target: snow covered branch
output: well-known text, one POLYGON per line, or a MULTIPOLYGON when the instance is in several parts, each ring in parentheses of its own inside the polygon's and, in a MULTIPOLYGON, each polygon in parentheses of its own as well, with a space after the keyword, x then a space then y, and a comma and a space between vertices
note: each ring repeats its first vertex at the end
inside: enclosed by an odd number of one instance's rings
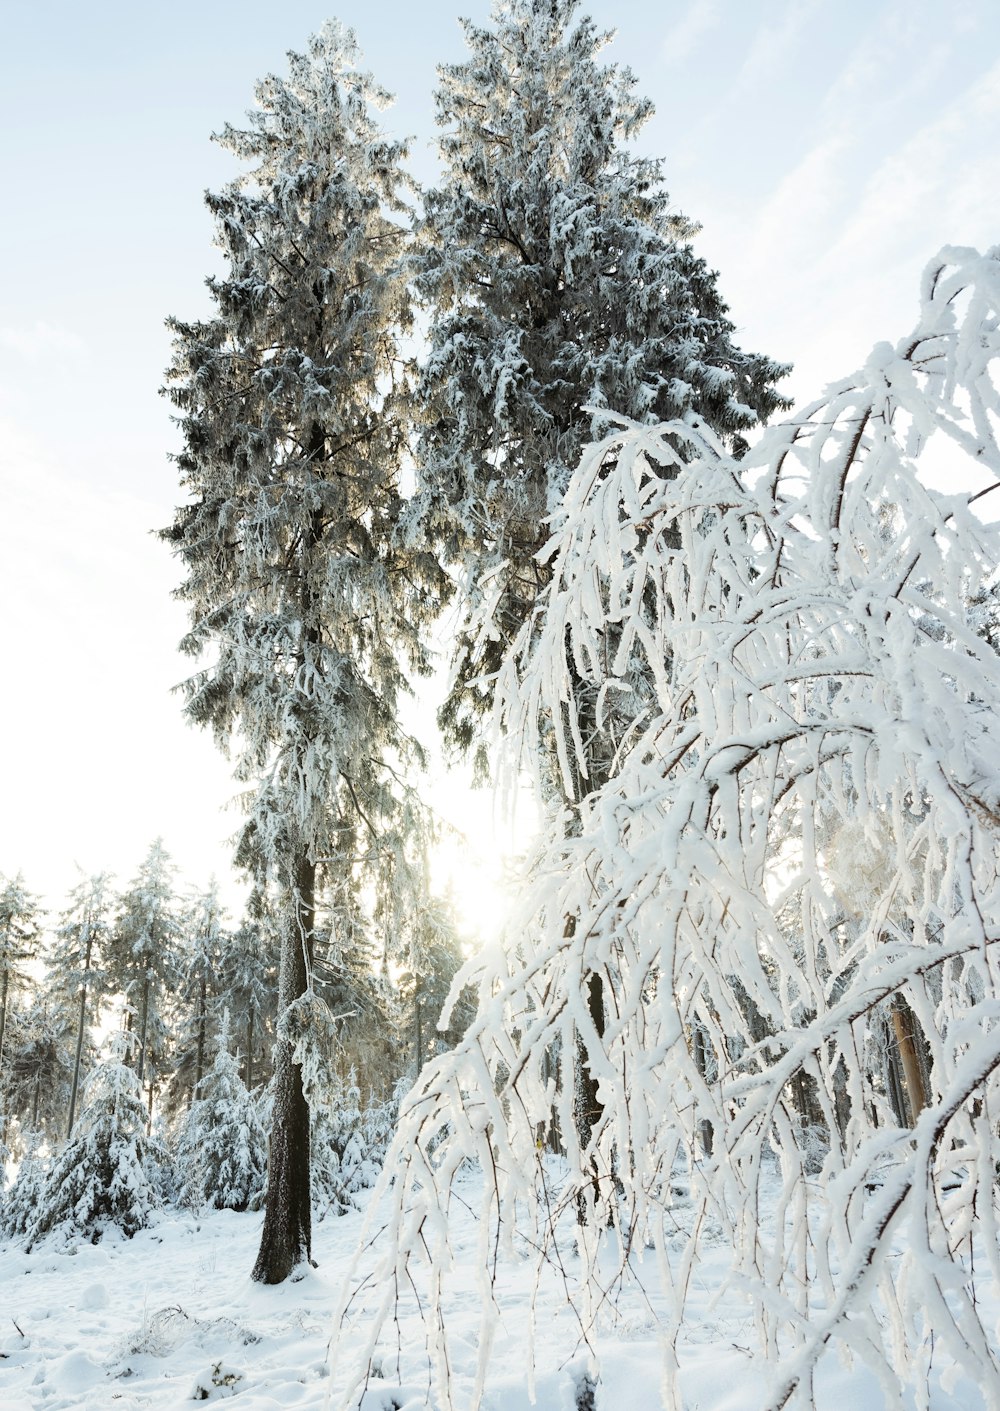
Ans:
MULTIPOLYGON (((893 1407, 937 1359, 954 1359, 1000 1407, 1000 1372, 976 1289, 985 1269, 999 1279, 996 1218, 1000 986, 1000 765, 997 754, 1000 661, 977 617, 996 580, 998 533, 972 506, 999 478, 1000 257, 951 248, 928 267, 917 329, 895 347, 878 345, 864 368, 736 460, 695 415, 654 429, 630 426, 584 453, 544 551, 552 578, 497 677, 497 713, 514 766, 557 758, 575 813, 556 818, 533 868, 529 897, 505 944, 478 960, 479 1012, 461 1047, 426 1068, 406 1104, 386 1175, 394 1178, 380 1289, 404 1287, 430 1258, 426 1328, 440 1405, 456 1406, 440 1294, 449 1263, 448 1211, 463 1162, 483 1167, 481 1387, 495 1322, 504 1250, 523 1237, 541 1282, 562 1271, 586 1347, 606 1280, 600 1255, 613 1225, 623 1278, 639 1277, 632 1253, 652 1245, 674 1306, 667 1333, 666 1378, 673 1397, 689 1273, 709 1228, 729 1241, 732 1281, 745 1292, 773 1378, 773 1407, 808 1403, 811 1370, 830 1344, 869 1364, 893 1407), (578 706, 587 692, 617 751, 607 783, 576 791, 596 716, 578 706), (579 1045, 597 1087, 601 1112, 584 1141, 577 1122, 579 1045), (587 993, 589 976, 603 979, 604 1025, 595 1024, 587 993), (932 489, 927 468, 939 466, 955 490, 932 489)), ((345 1407, 363 1384, 368 1365, 344 1366, 345 1407)))

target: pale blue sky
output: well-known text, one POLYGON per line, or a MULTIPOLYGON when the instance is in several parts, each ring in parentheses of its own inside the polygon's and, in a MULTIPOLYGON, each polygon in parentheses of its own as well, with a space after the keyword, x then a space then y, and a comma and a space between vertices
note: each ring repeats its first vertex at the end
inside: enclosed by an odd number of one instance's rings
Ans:
MULTIPOLYGON (((208 142, 208 134, 247 109, 255 79, 276 68, 331 12, 324 3, 209 0, 153 6, 97 1, 89 6, 40 0, 7 7, 0 38, 0 180, 6 199, 0 242, 0 581, 6 618, 4 810, 0 810, 0 872, 24 867, 30 884, 54 893, 72 881, 72 861, 130 874, 157 831, 193 882, 226 865, 221 840, 233 825, 217 808, 233 790, 209 742, 184 728, 166 688, 186 671, 174 648, 184 617, 167 596, 177 571, 145 531, 168 520, 177 495, 167 405, 156 395, 169 350, 162 319, 206 311, 202 280, 212 266, 211 229, 200 194, 233 174, 231 159, 208 142)), ((983 246, 1000 241, 1000 4, 995 0, 695 0, 611 4, 597 0, 589 12, 620 34, 608 57, 630 65, 658 109, 640 145, 663 159, 668 186, 679 208, 704 225, 698 246, 716 269, 745 346, 797 363, 792 389, 805 398, 860 362, 876 339, 901 337, 913 321, 921 266, 945 241, 983 246)), ((414 136, 414 172, 432 179, 434 65, 463 57, 457 11, 485 20, 487 4, 351 2, 332 12, 356 29, 370 69, 399 99, 383 120, 393 132, 414 136)))

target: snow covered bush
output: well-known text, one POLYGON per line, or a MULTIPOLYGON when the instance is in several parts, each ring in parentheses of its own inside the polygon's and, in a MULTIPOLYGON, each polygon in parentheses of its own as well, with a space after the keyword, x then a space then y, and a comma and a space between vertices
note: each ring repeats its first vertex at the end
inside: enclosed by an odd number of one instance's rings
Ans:
POLYGON ((238 1060, 228 1051, 228 1015, 223 1016, 216 1057, 185 1120, 178 1145, 178 1161, 181 1171, 181 1200, 186 1204, 242 1211, 260 1206, 265 1186, 267 1151, 265 1134, 257 1104, 241 1080, 238 1060))
POLYGON ((44 1140, 42 1132, 35 1132, 28 1135, 24 1143, 25 1148, 14 1179, 8 1189, 0 1188, 2 1203, 0 1207, 0 1233, 9 1239, 23 1236, 36 1216, 39 1200, 44 1187, 49 1166, 48 1158, 40 1149, 44 1140))
MULTIPOLYGON (((471 1158, 482 1166, 480 1392, 498 1314, 497 1267, 514 1229, 524 1233, 540 1282, 553 1265, 564 1273, 585 1348, 609 1299, 604 1230, 615 1225, 621 1280, 641 1277, 628 1251, 648 1246, 673 1306, 664 1334, 664 1405, 681 1406, 677 1359, 693 1272, 709 1228, 729 1243, 732 1282, 748 1299, 772 1408, 812 1405, 812 1371, 829 1348, 862 1360, 878 1380, 887 1407, 902 1407, 934 1366, 957 1365, 1000 1408, 1000 1373, 983 1285, 1000 1286, 996 1160, 1000 1106, 1000 659, 974 615, 1000 564, 998 527, 979 517, 1000 487, 1000 251, 944 250, 925 271, 919 325, 899 345, 879 344, 864 367, 737 460, 696 414, 652 430, 631 426, 584 453, 543 553, 551 579, 495 682, 499 719, 517 766, 555 753, 574 804, 555 819, 534 866, 531 895, 504 943, 476 961, 480 1011, 460 1046, 426 1066, 405 1103, 383 1181, 390 1212, 374 1317, 355 1359, 341 1334, 346 1406, 361 1384, 398 1289, 422 1280, 428 1347, 442 1407, 453 1406, 442 1295, 450 1258, 447 1212, 457 1171, 471 1158), (574 709, 579 681, 589 684, 606 721, 621 695, 642 707, 616 736, 614 768, 599 790, 573 785, 587 766, 587 735, 574 709), (600 1104, 585 1141, 574 1118, 579 1043, 600 1104), (558 1121, 568 1176, 556 1190, 547 1180, 543 1136, 558 1121), (906 1103, 890 1100, 883 1057, 892 1046, 906 1103), (590 976, 601 975, 605 1010, 595 1023, 590 976), (681 1181, 691 1197, 683 1223, 671 1191, 681 1181), (930 488, 929 465, 949 476, 948 492, 930 488)), ((341 1327, 355 1326, 368 1294, 348 1290, 341 1327)))
POLYGON ((161 1174, 167 1154, 146 1132, 147 1113, 138 1076, 124 1061, 124 1035, 111 1058, 93 1071, 84 1090, 84 1104, 71 1137, 54 1160, 39 1195, 36 1215, 26 1226, 26 1243, 29 1248, 43 1236, 57 1230, 69 1239, 80 1235, 96 1243, 110 1226, 119 1228, 128 1238, 149 1224, 161 1201, 161 1174))

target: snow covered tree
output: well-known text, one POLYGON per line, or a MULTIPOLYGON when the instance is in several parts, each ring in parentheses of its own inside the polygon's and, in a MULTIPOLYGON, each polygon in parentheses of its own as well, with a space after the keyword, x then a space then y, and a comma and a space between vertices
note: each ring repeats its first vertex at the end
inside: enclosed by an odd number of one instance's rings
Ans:
MULTIPOLYGON (((177 962, 178 976, 173 1009, 175 1035, 171 1058, 171 1071, 166 1103, 168 1114, 175 1113, 185 1102, 189 1107, 200 1095, 199 1086, 207 1070, 216 1029, 222 979, 221 964, 226 945, 223 910, 218 895, 218 885, 213 877, 207 890, 194 900, 181 920, 177 962)), ((222 997, 222 1007, 226 1005, 228 997, 222 997)))
MULTIPOLYGON (((897 345, 878 344, 865 366, 792 421, 773 427, 741 461, 695 412, 653 430, 633 426, 587 451, 571 483, 547 550, 549 585, 505 661, 496 697, 517 761, 538 760, 538 731, 557 727, 560 765, 571 776, 587 743, 571 715, 578 678, 606 700, 636 653, 656 685, 656 709, 635 723, 611 780, 584 800, 577 834, 555 822, 535 868, 533 893, 506 942, 477 962, 480 1010, 459 1048, 427 1066, 404 1106, 385 1181, 391 1239, 370 1287, 400 1286, 430 1257, 427 1333, 442 1407, 452 1407, 441 1276, 453 1263, 446 1216, 453 1179, 466 1157, 482 1164, 484 1228, 523 1229, 538 1265, 563 1274, 585 1342, 609 1296, 601 1233, 612 1215, 620 1235, 621 1280, 643 1276, 628 1251, 651 1246, 671 1305, 664 1331, 666 1402, 681 1405, 677 1348, 704 1239, 728 1241, 732 1277, 749 1296, 770 1411, 812 1404, 812 1373, 829 1349, 861 1356, 891 1406, 925 1394, 928 1369, 949 1360, 998 1406, 1000 1371, 983 1279, 1000 1282, 995 1188, 1000 1082, 997 897, 1000 893, 1000 656, 978 627, 976 607, 1000 566, 1000 524, 979 518, 977 501, 1000 492, 1000 248, 986 254, 948 248, 926 269, 918 327, 897 345), (929 1052, 925 1105, 909 1126, 889 1099, 875 1047, 897 1002, 913 1015, 929 1052), (571 1117, 573 1042, 582 1032, 601 1092, 601 1116, 582 1141, 571 1117), (556 1105, 566 1144, 564 1178, 554 1189, 538 1139, 556 1105), (597 970, 612 1001, 603 1033, 592 1024, 581 981, 597 970), (864 853, 868 905, 848 915, 838 895, 864 853), (799 1121, 803 1083, 817 1105, 827 1139, 818 1155, 799 1121), (948 466, 950 492, 932 490, 923 472, 927 460, 948 466), (778 1199, 764 1217, 761 1195, 771 1170, 778 1199), (686 1214, 671 1203, 679 1179, 691 1196, 686 1214), (634 611, 648 593, 656 612, 634 611)), ((488 1239, 479 1388, 500 1299, 495 1262, 505 1241, 488 1239)), ((370 1325, 344 1397, 357 1392, 392 1299, 370 1325)))
POLYGON ((251 904, 241 924, 223 936, 223 948, 220 960, 220 989, 231 1014, 240 1017, 243 1027, 236 1043, 243 1056, 243 1081, 250 1092, 263 1077, 265 1056, 270 1054, 277 995, 276 961, 278 948, 273 939, 273 921, 259 895, 251 898, 251 904))
POLYGON ((100 873, 80 881, 70 894, 69 905, 63 913, 49 957, 48 991, 64 1011, 74 1010, 75 1050, 67 1123, 67 1136, 71 1133, 74 1125, 88 1022, 95 1019, 103 975, 102 967, 109 953, 111 932, 110 873, 100 873))
POLYGON ((160 839, 154 840, 132 883, 119 899, 114 928, 111 963, 114 977, 128 1005, 129 1021, 136 1035, 135 1060, 137 1079, 148 1088, 149 1109, 152 1114, 153 1090, 166 1056, 169 1031, 164 1007, 176 973, 176 945, 179 932, 173 865, 160 839))
POLYGON ((159 1144, 146 1136, 147 1117, 139 1074, 123 1061, 130 1036, 120 1035, 113 1056, 95 1069, 85 1085, 84 1104, 72 1136, 52 1163, 38 1201, 37 1209, 25 1232, 29 1248, 45 1235, 57 1230, 70 1238, 81 1235, 95 1243, 113 1225, 129 1237, 148 1225, 159 1203, 160 1171, 165 1156, 159 1144))
POLYGON ((182 1199, 187 1203, 241 1211, 256 1205, 263 1198, 266 1170, 266 1140, 255 1103, 239 1076, 239 1063, 229 1050, 229 1016, 224 1012, 218 1031, 217 1050, 214 1062, 198 1088, 198 1096, 187 1115, 177 1149, 182 1181, 182 1199))
POLYGON ((43 1151, 45 1137, 41 1131, 26 1133, 23 1153, 14 1179, 9 1190, 2 1190, 3 1200, 0 1206, 0 1234, 13 1239, 23 1237, 37 1216, 39 1201, 44 1190, 50 1162, 43 1151))
MULTIPOLYGON (((281 932, 279 1009, 284 1010, 307 991, 318 906, 349 929, 369 900, 400 890, 395 866, 414 816, 400 776, 419 753, 398 722, 405 667, 425 668, 418 622, 439 570, 429 554, 398 547, 400 463, 406 448, 406 377, 398 340, 410 320, 409 296, 399 263, 405 236, 402 198, 404 145, 384 138, 370 112, 388 98, 359 67, 353 35, 331 22, 289 59, 288 76, 263 79, 245 128, 226 127, 218 140, 248 168, 220 193, 208 197, 227 270, 209 283, 216 316, 204 323, 171 322, 175 348, 168 387, 186 444, 177 462, 189 498, 165 534, 188 570, 180 595, 190 606, 191 629, 183 650, 212 658, 187 684, 187 712, 235 755, 237 777, 250 786, 235 860, 274 891, 281 932)), ((278 1041, 265 1227, 254 1278, 279 1282, 310 1255, 309 1117, 291 1047, 278 1041)))
POLYGON ((4 1065, 4 1049, 9 1003, 26 982, 24 966, 35 954, 40 933, 40 910, 37 898, 27 891, 22 873, 5 882, 0 891, 0 1075, 4 1065))
POLYGON ((607 39, 588 18, 575 18, 579 0, 495 0, 490 29, 463 22, 470 58, 441 70, 436 100, 444 174, 440 188, 427 193, 415 267, 417 288, 431 310, 429 345, 418 394, 423 414, 416 450, 419 492, 413 504, 414 533, 425 535, 457 567, 466 622, 457 639, 454 683, 441 719, 452 739, 467 749, 492 699, 492 678, 548 577, 537 553, 546 541, 546 518, 558 506, 583 444, 612 423, 602 408, 649 424, 694 411, 734 449, 742 445, 741 434, 784 404, 772 385, 787 369, 738 347, 714 275, 690 247, 696 227, 672 208, 657 162, 638 156, 627 146, 652 111, 630 71, 599 63, 607 39))
MULTIPOLYGON (((446 732, 462 749, 475 744, 503 656, 530 615, 549 575, 541 549, 583 445, 613 424, 615 413, 646 424, 695 413, 737 454, 745 444, 742 434, 786 404, 773 386, 787 368, 737 347, 715 276, 691 248, 696 226, 672 209, 658 162, 639 156, 628 146, 652 111, 630 71, 600 64, 600 53, 609 38, 578 13, 578 0, 495 0, 489 29, 464 22, 469 59, 442 69, 436 98, 445 173, 441 187, 427 195, 415 282, 433 311, 420 394, 424 415, 416 450, 419 492, 412 508, 415 523, 457 568, 464 619, 457 640, 451 689, 440 716, 446 732)), ((570 806, 566 827, 575 828, 575 803, 608 778, 627 722, 652 698, 652 683, 626 672, 615 700, 599 705, 583 681, 576 681, 569 713, 588 742, 571 779, 552 768, 545 784, 570 806)), ((595 1081, 581 1040, 576 1105, 583 1128, 599 1113, 595 1081)), ((602 1029, 606 1005, 600 975, 584 976, 593 1026, 602 1029)))
POLYGON ((0 1110, 18 1119, 24 1132, 44 1131, 51 1140, 58 1140, 64 1133, 72 1081, 74 1041, 70 1017, 37 987, 28 1001, 11 1008, 7 1039, 7 1059, 0 1082, 0 1110))
POLYGON ((398 977, 401 1028, 409 1061, 408 1068, 414 1078, 419 1072, 426 1058, 457 1042, 472 1015, 469 993, 450 1007, 450 1029, 443 1033, 437 1026, 449 995, 454 976, 462 966, 463 960, 451 899, 431 896, 419 910, 413 927, 407 964, 398 977))

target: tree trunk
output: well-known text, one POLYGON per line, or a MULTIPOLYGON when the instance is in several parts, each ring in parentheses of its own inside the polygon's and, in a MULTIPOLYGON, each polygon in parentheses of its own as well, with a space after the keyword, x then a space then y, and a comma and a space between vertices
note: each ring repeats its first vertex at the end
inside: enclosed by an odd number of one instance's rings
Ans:
MULTIPOLYGON (((270 1139, 265 1217, 260 1247, 251 1277, 258 1282, 273 1284, 282 1282, 300 1265, 311 1258, 310 1142, 309 1108, 303 1093, 300 1066, 294 1063, 292 1045, 280 1039, 275 1046, 275 1096, 270 1139)), ((314 918, 315 865, 304 856, 298 867, 298 884, 289 899, 287 926, 283 929, 279 973, 279 1014, 306 991, 314 918)))
MULTIPOLYGON (((694 1026, 693 1039, 693 1055, 697 1070, 702 1079, 707 1080, 709 1065, 709 1056, 704 1029, 697 1021, 694 1026)), ((701 1120, 699 1127, 699 1133, 703 1154, 707 1158, 712 1157, 714 1145, 714 1130, 711 1121, 706 1118, 701 1120)))
POLYGON ((254 1025, 254 1005, 252 1001, 248 1011, 247 1044, 246 1075, 245 1081, 248 1092, 252 1092, 254 1025))
MULTIPOLYGON (((574 1113, 581 1150, 585 1150, 591 1140, 595 1128, 603 1115, 604 1107, 598 1095, 598 1083, 590 1064, 587 1050, 582 1038, 577 1037, 577 1093, 574 1113)), ((592 972, 587 978, 587 1005, 590 1016, 599 1037, 603 1037, 605 1030, 604 987, 602 975, 592 972)), ((592 1197, 596 1208, 601 1196, 599 1170, 596 1158, 592 1156, 590 1162, 592 1197)), ((580 1222, 586 1224, 589 1219, 585 1189, 580 1189, 577 1198, 577 1211, 580 1222)), ((574 918, 567 918, 568 926, 574 918)))
POLYGON ((9 980, 9 973, 6 968, 3 973, 2 986, 0 990, 0 1070, 2 1072, 4 1048, 9 980))
POLYGON ((902 997, 897 995, 892 1004, 891 1011, 892 1021, 901 1061, 906 1091, 911 1126, 915 1124, 921 1112, 927 1105, 928 1097, 917 1045, 917 1021, 910 1007, 902 997))
POLYGON ((87 942, 85 955, 84 978, 81 985, 78 1021, 78 1029, 67 1128, 67 1139, 71 1136, 74 1124, 79 1085, 86 1017, 87 981, 91 965, 93 938, 88 920, 87 942))
POLYGON ((199 1087, 204 1073, 204 1062, 206 1015, 207 981, 203 972, 200 981, 195 1080, 191 1096, 191 1102, 197 1099, 199 1087))
POLYGON ((142 994, 139 1047, 136 1072, 141 1085, 143 1081, 149 1012, 150 984, 148 969, 144 978, 142 994))

